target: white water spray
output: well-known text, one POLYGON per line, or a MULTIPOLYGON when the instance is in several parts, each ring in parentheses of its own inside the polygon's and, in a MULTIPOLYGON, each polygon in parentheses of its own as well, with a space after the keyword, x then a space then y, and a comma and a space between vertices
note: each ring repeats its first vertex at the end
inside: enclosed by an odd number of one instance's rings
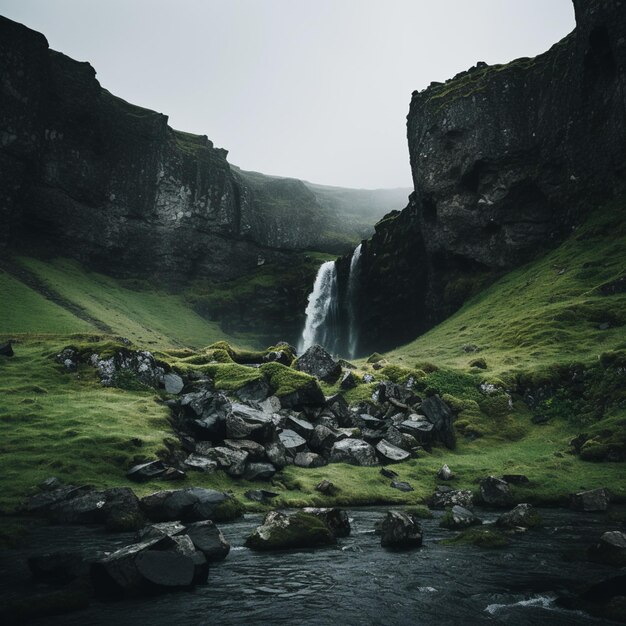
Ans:
POLYGON ((360 273, 360 263, 362 244, 359 244, 355 249, 351 258, 347 290, 348 329, 348 357, 351 359, 355 358, 358 344, 358 330, 357 307, 358 288, 360 273))
POLYGON ((327 261, 319 268, 312 291, 308 297, 308 304, 306 310, 306 319, 304 328, 298 348, 300 354, 316 343, 321 345, 328 350, 333 350, 335 339, 331 322, 336 314, 337 300, 337 278, 335 261, 327 261))

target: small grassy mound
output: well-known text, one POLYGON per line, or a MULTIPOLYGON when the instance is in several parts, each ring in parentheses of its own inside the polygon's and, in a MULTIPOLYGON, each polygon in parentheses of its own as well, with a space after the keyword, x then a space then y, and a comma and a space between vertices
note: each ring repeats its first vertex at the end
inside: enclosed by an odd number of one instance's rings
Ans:
POLYGON ((483 548, 502 548, 507 547, 510 543, 508 537, 501 532, 495 529, 480 527, 475 527, 464 531, 455 537, 443 540, 442 543, 446 545, 472 545, 483 548))

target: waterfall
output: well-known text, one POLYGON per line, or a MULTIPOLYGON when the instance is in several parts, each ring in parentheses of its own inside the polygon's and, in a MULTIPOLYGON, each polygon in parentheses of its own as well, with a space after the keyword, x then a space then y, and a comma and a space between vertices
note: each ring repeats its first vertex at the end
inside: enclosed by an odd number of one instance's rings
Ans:
POLYGON ((352 359, 355 358, 358 344, 358 327, 357 308, 358 289, 360 273, 360 263, 362 244, 359 244, 355 249, 351 258, 349 273, 347 292, 348 332, 348 358, 352 359))
POLYGON ((301 353, 316 343, 321 345, 331 352, 336 351, 337 334, 336 329, 337 303, 337 277, 335 261, 327 261, 319 267, 312 291, 308 297, 308 304, 306 310, 306 319, 298 350, 301 353))

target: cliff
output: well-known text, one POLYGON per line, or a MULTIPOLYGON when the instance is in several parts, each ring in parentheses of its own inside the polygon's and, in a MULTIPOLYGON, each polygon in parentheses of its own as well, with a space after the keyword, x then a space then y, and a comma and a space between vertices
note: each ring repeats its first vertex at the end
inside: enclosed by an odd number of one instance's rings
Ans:
MULTIPOLYGON (((585 216, 590 208, 623 189, 626 163, 626 5, 616 0, 593 2, 575 1, 577 29, 547 52, 533 59, 519 59, 506 65, 488 66, 482 62, 444 83, 434 83, 420 93, 414 91, 407 120, 407 132, 414 186, 409 205, 401 214, 391 214, 377 225, 375 235, 363 245, 362 299, 361 316, 361 349, 365 351, 391 347, 415 337, 456 310, 466 299, 499 274, 529 260, 560 242, 585 216)), ((339 262, 344 274, 348 259, 339 262)))
MULTIPOLYGON (((69 256, 106 273, 127 276, 158 276, 174 283, 197 277, 228 279, 244 275, 264 262, 289 263, 294 250, 317 249, 341 253, 366 234, 383 212, 376 206, 367 224, 337 214, 338 203, 297 180, 265 176, 239 170, 228 163, 226 150, 215 148, 209 138, 173 130, 165 115, 127 103, 101 87, 91 66, 49 49, 45 36, 0 16, 0 221, 0 248, 8 246, 23 252, 69 256)), ((342 190, 350 195, 360 191, 342 190)))

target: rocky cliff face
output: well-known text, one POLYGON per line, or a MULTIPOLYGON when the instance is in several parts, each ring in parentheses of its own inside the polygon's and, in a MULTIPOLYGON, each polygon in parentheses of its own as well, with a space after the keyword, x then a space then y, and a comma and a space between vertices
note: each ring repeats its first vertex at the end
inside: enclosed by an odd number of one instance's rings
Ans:
POLYGON ((415 192, 403 213, 389 216, 376 227, 376 235, 363 247, 364 279, 361 292, 369 294, 361 308, 361 332, 364 350, 384 348, 412 338, 455 310, 465 298, 496 275, 527 260, 559 242, 597 202, 623 188, 626 169, 626 4, 617 0, 575 1, 577 25, 575 31, 542 55, 500 66, 480 64, 444 83, 434 83, 422 92, 414 92, 408 117, 407 130, 415 192))
POLYGON ((301 181, 244 172, 229 165, 226 150, 215 148, 209 139, 170 129, 167 116, 124 102, 101 87, 93 68, 49 49, 44 36, 0 16, 0 245, 70 256, 104 272, 125 275, 156 275, 177 282, 189 277, 235 278, 268 261, 289 262, 291 250, 324 249, 340 252, 360 235, 359 227, 346 227, 328 204, 301 181))

